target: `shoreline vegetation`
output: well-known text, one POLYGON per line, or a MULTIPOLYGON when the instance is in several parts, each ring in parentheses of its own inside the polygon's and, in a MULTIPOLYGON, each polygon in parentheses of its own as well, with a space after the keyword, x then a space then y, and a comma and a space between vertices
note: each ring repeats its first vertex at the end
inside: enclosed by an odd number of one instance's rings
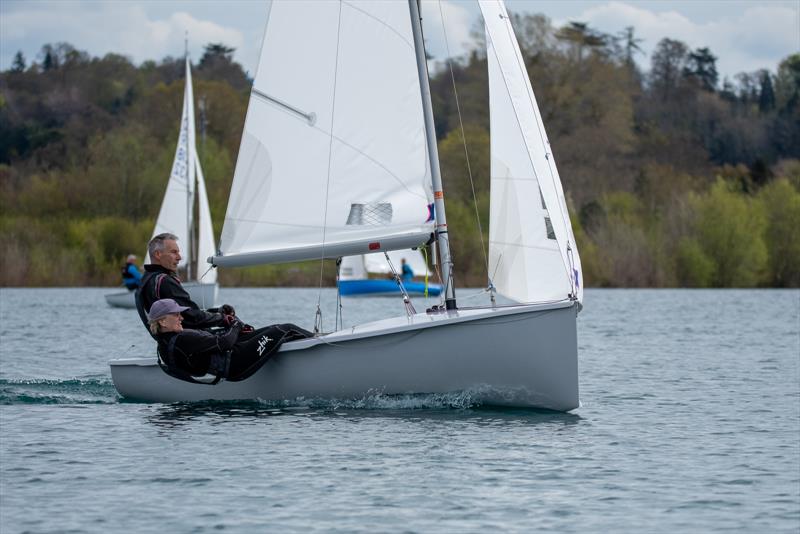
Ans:
MULTIPOLYGON (((665 39, 658 43, 645 73, 634 62, 640 53, 634 27, 609 36, 575 21, 557 29, 542 15, 512 16, 565 189, 588 287, 800 287, 800 53, 787 56, 774 72, 764 69, 719 80, 715 55, 707 48, 693 50, 679 40, 665 39)), ((116 286, 126 254, 135 253, 142 261, 168 178, 177 138, 183 92, 183 58, 169 57, 136 65, 117 53, 94 58, 66 43, 46 44, 32 63, 18 53, 12 67, 0 75, 0 287, 116 286)), ((484 287, 488 281, 484 247, 488 246, 489 174, 489 126, 485 52, 477 31, 474 51, 468 56, 439 65, 430 78, 456 278, 459 287, 484 287), (453 95, 453 77, 458 93, 462 122, 453 95), (466 145, 472 178, 467 174, 466 145)), ((228 46, 214 42, 193 67, 198 146, 217 236, 221 229, 241 135, 251 82, 228 46)), ((334 261, 219 270, 221 286, 315 286, 335 284, 334 261)))

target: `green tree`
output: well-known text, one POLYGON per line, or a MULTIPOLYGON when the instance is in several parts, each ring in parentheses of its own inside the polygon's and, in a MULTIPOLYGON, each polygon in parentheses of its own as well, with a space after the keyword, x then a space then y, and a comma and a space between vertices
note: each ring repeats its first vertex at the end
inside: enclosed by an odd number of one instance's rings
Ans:
POLYGON ((716 265, 712 258, 709 257, 698 242, 694 238, 684 237, 679 241, 676 252, 676 264, 678 282, 683 287, 709 287, 712 285, 716 271, 716 265))
POLYGON ((800 106, 800 53, 796 53, 789 56, 782 61, 779 66, 775 81, 775 89, 776 107, 785 113, 789 113, 800 106))
POLYGON ((21 51, 19 51, 15 54, 11 69, 10 68, 11 72, 18 72, 16 73, 24 72, 26 65, 25 58, 21 51))
POLYGON ((654 52, 651 57, 650 83, 657 93, 663 97, 671 95, 680 86, 683 72, 687 65, 689 49, 682 41, 665 38, 658 43, 654 52))
POLYGON ((472 124, 466 124, 464 130, 466 137, 466 147, 459 128, 453 130, 442 140, 438 143, 440 166, 442 174, 444 189, 448 199, 457 199, 470 205, 473 203, 473 186, 476 194, 488 193, 490 168, 489 155, 489 133, 479 126, 472 124), (469 169, 471 171, 471 185, 469 169), (467 160, 469 154, 469 167, 467 160))
POLYGON ((780 287, 800 287, 800 241, 797 237, 797 233, 800 228, 800 192, 793 187, 786 178, 772 181, 759 192, 759 199, 763 204, 767 222, 764 237, 769 254, 769 271, 772 285, 780 287))
POLYGON ((759 100, 759 110, 763 113, 773 110, 775 106, 775 94, 770 73, 765 68, 761 73, 759 100))
POLYGON ((249 89, 250 83, 241 66, 232 60, 235 49, 227 46, 221 43, 211 43, 205 46, 205 51, 199 63, 196 73, 199 79, 223 81, 223 80, 232 86, 238 91, 244 91, 249 89))
POLYGON ((702 47, 688 54, 686 64, 683 71, 684 76, 695 81, 703 89, 710 92, 715 92, 718 80, 718 73, 716 67, 716 58, 707 47, 702 47))
POLYGON ((730 191, 728 184, 719 179, 706 195, 695 196, 692 203, 696 214, 695 236, 701 248, 715 264, 715 273, 712 285, 719 287, 750 287, 758 285, 764 278, 768 260, 767 249, 763 238, 766 222, 760 205, 749 200, 746 196, 730 191))
POLYGON ((604 34, 591 28, 585 23, 572 21, 558 30, 555 35, 557 39, 561 40, 569 44, 572 50, 571 54, 572 60, 580 63, 584 58, 584 54, 586 50, 595 52, 603 49, 610 38, 604 34))

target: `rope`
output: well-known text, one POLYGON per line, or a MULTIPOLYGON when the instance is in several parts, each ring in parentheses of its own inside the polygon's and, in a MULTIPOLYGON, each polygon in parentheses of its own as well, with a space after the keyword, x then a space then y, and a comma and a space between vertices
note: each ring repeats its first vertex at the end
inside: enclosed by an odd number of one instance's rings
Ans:
POLYGON ((429 293, 428 294, 429 281, 429 271, 428 262, 427 247, 423 245, 419 248, 421 248, 425 263, 426 270, 425 274, 424 297, 428 299, 429 293))
POLYGON ((322 247, 321 251, 317 309, 315 317, 315 334, 319 333, 321 326, 321 321, 322 313, 320 308, 324 266, 327 223, 328 204, 331 172, 332 148, 334 138, 333 133, 334 126, 336 94, 338 71, 338 60, 340 48, 341 18, 342 7, 340 2, 337 26, 337 40, 336 57, 333 84, 333 97, 331 101, 331 130, 329 136, 329 152, 327 174, 325 188, 325 202, 323 222, 323 226, 322 247))
MULTIPOLYGON (((460 129, 472 194, 476 220, 478 226, 481 243, 481 250, 484 256, 484 262, 486 266, 487 278, 489 275, 489 270, 488 257, 478 210, 477 199, 475 191, 474 183, 468 151, 460 106, 452 64, 450 59, 451 55, 444 20, 444 16, 440 0, 438 3, 446 47, 447 55, 447 62, 451 77, 459 121, 460 129)), ((491 286, 491 278, 489 278, 489 283, 491 286)))

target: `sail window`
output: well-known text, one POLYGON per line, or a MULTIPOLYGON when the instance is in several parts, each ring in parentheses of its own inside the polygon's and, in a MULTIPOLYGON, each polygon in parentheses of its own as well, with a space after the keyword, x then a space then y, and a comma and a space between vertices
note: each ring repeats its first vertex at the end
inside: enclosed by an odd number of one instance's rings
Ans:
POLYGON ((383 202, 375 202, 371 203, 352 203, 346 223, 348 225, 377 226, 390 225, 393 213, 393 208, 391 203, 383 202))
POLYGON ((556 238, 550 216, 546 204, 544 200, 543 195, 540 188, 539 192, 541 201, 542 210, 544 217, 547 238, 552 240, 556 240, 556 238))

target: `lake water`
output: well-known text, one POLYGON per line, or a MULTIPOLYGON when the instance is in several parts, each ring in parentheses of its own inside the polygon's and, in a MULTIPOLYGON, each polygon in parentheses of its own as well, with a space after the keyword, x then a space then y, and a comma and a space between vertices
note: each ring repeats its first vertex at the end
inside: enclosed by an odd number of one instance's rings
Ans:
MULTIPOLYGON (((108 359, 153 354, 153 345, 133 311, 107 308, 103 289, 0 289, 0 532, 433 532, 798 532, 800 528, 800 290, 588 290, 578 324, 581 408, 567 414, 476 406, 468 392, 437 396, 369 397, 356 399, 171 405, 120 402, 109 376, 108 359)), ((311 328, 319 292, 315 289, 221 289, 221 300, 235 304, 239 316, 254 324, 291 321, 311 328)), ((344 301, 344 324, 404 313, 399 298, 344 301)), ((327 288, 321 295, 326 329, 333 327, 335 293, 327 288)))

